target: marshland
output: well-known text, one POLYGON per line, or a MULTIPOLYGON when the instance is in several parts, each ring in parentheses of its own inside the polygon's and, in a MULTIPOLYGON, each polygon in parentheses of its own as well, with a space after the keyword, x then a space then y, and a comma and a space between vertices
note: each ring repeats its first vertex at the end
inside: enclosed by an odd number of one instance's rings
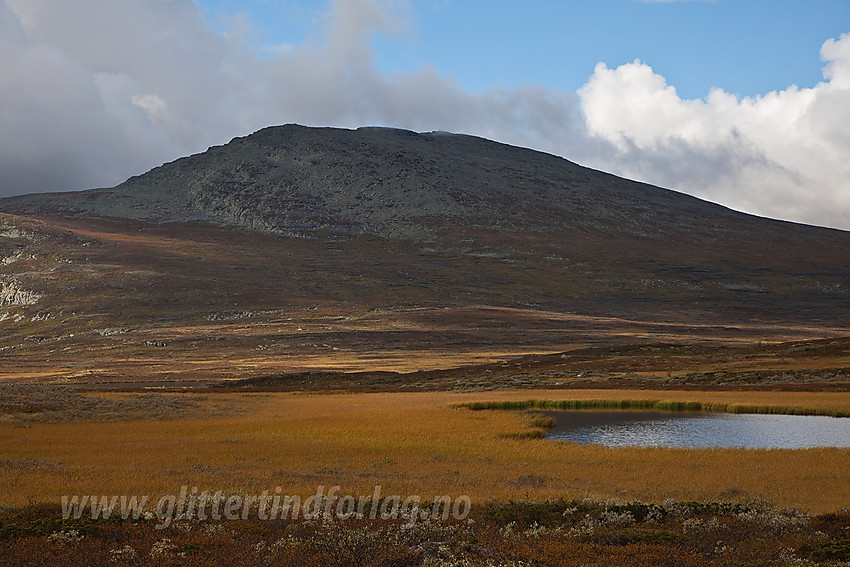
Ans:
POLYGON ((536 413, 472 409, 478 403, 525 404, 529 398, 568 402, 588 400, 620 405, 623 399, 651 402, 722 404, 737 401, 768 407, 797 407, 824 412, 850 411, 850 393, 738 392, 684 392, 577 390, 569 392, 407 393, 232 393, 86 394, 78 403, 137 404, 148 414, 104 414, 101 419, 71 410, 62 415, 34 405, 24 413, 5 414, 0 445, 4 457, 0 471, 7 505, 58 502, 64 494, 166 494, 186 485, 252 493, 284 485, 292 492, 308 495, 319 485, 338 485, 352 494, 370 494, 374 485, 382 485, 386 492, 436 495, 444 491, 469 495, 473 502, 588 498, 617 499, 658 504, 669 498, 686 501, 740 501, 755 499, 812 513, 832 512, 850 503, 849 450, 837 448, 788 450, 619 448, 553 442, 539 438, 540 422, 536 413))
POLYGON ((738 404, 785 412, 839 414, 850 411, 850 392, 697 392, 592 390, 499 392, 343 393, 235 392, 87 392, 68 396, 60 410, 50 398, 50 387, 0 389, 4 410, 0 434, 0 480, 6 500, 0 513, 0 552, 16 565, 35 565, 48 559, 90 565, 159 565, 163 562, 184 565, 517 565, 543 561, 549 565, 574 565, 580 558, 612 565, 656 564, 664 558, 679 565, 782 564, 804 561, 834 564, 847 560, 850 493, 850 450, 827 448, 793 450, 618 448, 549 441, 536 434, 551 425, 536 409, 559 407, 718 407, 738 404), (470 496, 473 509, 467 518, 423 521, 411 526, 402 520, 320 518, 314 520, 178 520, 166 530, 156 529, 156 519, 91 519, 88 514, 63 520, 58 503, 67 495, 149 495, 153 500, 187 486, 230 494, 258 494, 282 486, 305 499, 320 487, 339 486, 340 494, 369 495, 380 485, 382 494, 422 495, 424 503, 445 494, 470 496))

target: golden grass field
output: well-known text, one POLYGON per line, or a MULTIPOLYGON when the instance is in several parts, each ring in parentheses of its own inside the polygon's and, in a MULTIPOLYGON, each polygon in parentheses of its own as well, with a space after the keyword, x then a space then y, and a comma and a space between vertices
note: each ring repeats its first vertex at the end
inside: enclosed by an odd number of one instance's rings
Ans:
MULTIPOLYGON (((750 404, 850 410, 850 392, 688 392, 637 390, 534 391, 527 392, 324 394, 270 393, 164 394, 160 396, 188 396, 202 405, 229 409, 212 414, 187 410, 186 416, 154 420, 39 422, 0 421, 0 503, 16 506, 39 502, 58 503, 62 495, 174 494, 183 484, 205 490, 255 494, 281 486, 284 494, 312 494, 318 486, 341 485, 341 494, 368 495, 380 484, 383 494, 419 495, 426 500, 438 495, 469 495, 473 501, 593 497, 660 502, 666 499, 709 501, 767 500, 779 507, 795 507, 814 514, 850 507, 850 449, 777 450, 624 448, 616 449, 510 437, 531 427, 523 413, 506 411, 473 411, 452 406, 462 402, 540 399, 646 399, 750 404)), ((122 398, 133 394, 97 394, 122 398)))

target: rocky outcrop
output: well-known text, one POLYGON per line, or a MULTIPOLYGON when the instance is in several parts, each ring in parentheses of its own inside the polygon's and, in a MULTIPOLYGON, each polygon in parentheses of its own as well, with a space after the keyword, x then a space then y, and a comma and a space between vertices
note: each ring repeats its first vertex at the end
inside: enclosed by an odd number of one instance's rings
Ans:
POLYGON ((43 295, 34 291, 21 288, 15 280, 8 280, 6 281, 0 281, 0 307, 11 306, 21 306, 32 305, 38 302, 43 295))

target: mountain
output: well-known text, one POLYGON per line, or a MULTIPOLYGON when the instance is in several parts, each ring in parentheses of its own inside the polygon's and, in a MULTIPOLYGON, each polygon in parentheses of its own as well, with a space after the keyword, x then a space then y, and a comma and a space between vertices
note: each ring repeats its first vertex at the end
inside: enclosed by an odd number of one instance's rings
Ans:
MULTIPOLYGON (((628 180, 580 166, 558 157, 470 136, 435 132, 422 134, 389 128, 332 129, 288 125, 268 128, 199 154, 173 161, 109 189, 17 197, 0 201, 0 210, 22 214, 53 212, 63 215, 112 217, 161 222, 203 222, 279 234, 304 235, 315 231, 385 236, 418 237, 460 224, 475 229, 537 232, 570 229, 662 238, 693 232, 710 239, 730 230, 767 231, 777 235, 791 231, 789 226, 750 217, 679 193, 628 180)), ((805 233, 816 238, 817 230, 805 233)))
POLYGON ((0 199, 0 375, 83 380, 92 372, 103 380, 207 380, 297 369, 398 370, 448 367, 533 353, 556 352, 587 346, 653 342, 750 344, 846 335, 850 300, 850 233, 754 217, 675 192, 588 169, 555 156, 464 135, 369 128, 350 130, 289 125, 269 128, 154 169, 112 188, 0 199))

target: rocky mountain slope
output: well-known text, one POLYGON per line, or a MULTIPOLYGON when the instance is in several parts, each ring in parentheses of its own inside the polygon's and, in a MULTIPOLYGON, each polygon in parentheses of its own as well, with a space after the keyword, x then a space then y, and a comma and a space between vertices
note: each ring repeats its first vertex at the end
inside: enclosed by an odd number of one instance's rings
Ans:
MULTIPOLYGON (((850 335, 850 233, 752 217, 678 193, 584 168, 557 157, 468 136, 371 128, 344 130, 281 125, 154 169, 112 188, 0 199, 0 379, 196 381, 256 376, 296 370, 418 370, 502 360, 522 354, 559 352, 587 346, 663 343, 739 345, 850 335)), ((679 367, 666 353, 656 360, 663 381, 679 367)), ((829 368, 850 367, 850 360, 842 350, 829 368)), ((783 362, 781 372, 796 372, 799 367, 783 362)))
POLYGON ((163 165, 112 188, 69 193, 32 195, 0 200, 0 210, 19 214, 50 213, 78 216, 90 215, 162 222, 204 221, 214 224, 289 235, 302 235, 317 231, 421 238, 439 229, 461 225, 471 228, 517 231, 600 230, 608 233, 663 238, 690 231, 710 239, 745 222, 750 230, 776 232, 777 225, 678 193, 631 181, 580 166, 555 156, 472 137, 438 132, 421 134, 388 128, 332 129, 288 125, 267 128, 219 147, 163 165))

